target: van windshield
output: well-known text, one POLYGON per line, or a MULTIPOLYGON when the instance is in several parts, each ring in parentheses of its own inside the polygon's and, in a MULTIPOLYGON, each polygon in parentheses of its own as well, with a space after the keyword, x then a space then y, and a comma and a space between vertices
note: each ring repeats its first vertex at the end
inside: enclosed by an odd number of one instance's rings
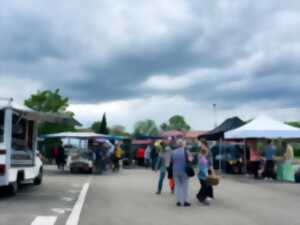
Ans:
POLYGON ((4 110, 0 110, 0 143, 3 143, 4 139, 3 141, 4 133, 4 110))

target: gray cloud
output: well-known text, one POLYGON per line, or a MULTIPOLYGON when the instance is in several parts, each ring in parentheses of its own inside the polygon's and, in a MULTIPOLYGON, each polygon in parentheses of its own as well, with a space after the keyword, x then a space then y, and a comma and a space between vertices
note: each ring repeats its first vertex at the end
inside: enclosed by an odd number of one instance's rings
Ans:
POLYGON ((73 102, 99 102, 146 97, 154 95, 180 95, 196 102, 216 102, 225 108, 233 108, 243 104, 254 104, 259 101, 270 101, 279 107, 300 106, 298 95, 300 65, 298 61, 300 54, 300 43, 299 39, 300 29, 300 2, 290 1, 284 3, 264 0, 260 4, 247 0, 233 2, 228 0, 216 1, 174 1, 143 3, 139 1, 91 1, 84 3, 77 1, 70 3, 58 1, 47 1, 42 3, 32 0, 25 2, 4 2, 0 10, 0 35, 0 77, 9 77, 20 78, 40 83, 40 88, 61 88, 64 94, 68 95, 73 102), (161 89, 141 86, 146 81, 156 75, 164 75, 170 77, 184 77, 192 80, 191 84, 179 90, 161 89))

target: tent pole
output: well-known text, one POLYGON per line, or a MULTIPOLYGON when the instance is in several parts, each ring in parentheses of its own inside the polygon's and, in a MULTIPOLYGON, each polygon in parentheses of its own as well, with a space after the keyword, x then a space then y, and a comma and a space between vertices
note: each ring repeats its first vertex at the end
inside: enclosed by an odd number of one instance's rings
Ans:
POLYGON ((243 140, 244 148, 244 158, 243 156, 244 160, 244 169, 246 175, 247 173, 247 158, 246 154, 247 148, 246 143, 246 139, 243 140))
POLYGON ((219 158, 220 156, 219 161, 219 171, 221 175, 222 171, 222 138, 220 138, 219 141, 219 158))

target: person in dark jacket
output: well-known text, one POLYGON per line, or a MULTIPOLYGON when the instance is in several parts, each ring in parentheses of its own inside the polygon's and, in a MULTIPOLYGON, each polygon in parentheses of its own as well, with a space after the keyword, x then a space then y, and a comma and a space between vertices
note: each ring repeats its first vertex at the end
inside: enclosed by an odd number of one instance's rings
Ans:
POLYGON ((65 150, 63 146, 63 144, 60 140, 59 145, 57 149, 58 150, 57 155, 57 160, 58 168, 62 170, 64 170, 65 165, 66 163, 66 159, 65 150))
POLYGON ((157 151, 155 146, 152 146, 150 154, 151 162, 151 166, 152 170, 155 170, 156 165, 158 157, 158 151, 157 151))

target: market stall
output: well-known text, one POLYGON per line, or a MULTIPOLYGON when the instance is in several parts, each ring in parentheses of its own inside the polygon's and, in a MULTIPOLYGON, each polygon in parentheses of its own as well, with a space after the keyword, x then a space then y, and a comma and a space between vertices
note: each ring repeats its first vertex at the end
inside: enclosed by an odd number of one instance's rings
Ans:
MULTIPOLYGON (((290 126, 284 123, 263 115, 256 118, 242 127, 235 129, 231 131, 225 132, 225 138, 228 139, 244 139, 242 140, 256 139, 260 140, 264 139, 268 139, 284 141, 296 141, 300 139, 300 129, 290 126)), ((277 163, 277 179, 287 181, 294 181, 295 168, 292 163, 291 159, 287 159, 281 158, 277 163)))
POLYGON ((213 151, 212 155, 214 167, 215 169, 226 170, 225 168, 228 161, 227 157, 224 155, 227 155, 228 144, 224 143, 224 133, 231 130, 235 129, 244 125, 246 123, 237 117, 233 117, 227 119, 217 127, 210 131, 206 133, 202 134, 198 136, 198 139, 204 139, 210 141, 218 141, 218 145, 214 145, 214 149, 218 148, 218 153, 214 151, 213 151), (221 162, 224 161, 223 163, 221 162))

